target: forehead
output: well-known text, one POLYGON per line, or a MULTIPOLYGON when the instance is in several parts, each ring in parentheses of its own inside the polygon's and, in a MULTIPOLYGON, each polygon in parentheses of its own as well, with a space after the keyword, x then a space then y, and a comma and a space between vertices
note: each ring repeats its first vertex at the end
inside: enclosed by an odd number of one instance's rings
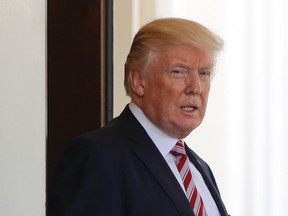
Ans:
POLYGON ((213 59, 213 55, 209 54, 198 48, 191 46, 177 45, 179 46, 172 46, 164 50, 161 50, 158 54, 158 59, 160 63, 171 66, 176 65, 174 66, 193 67, 197 66, 206 67, 213 67, 214 63, 213 59))

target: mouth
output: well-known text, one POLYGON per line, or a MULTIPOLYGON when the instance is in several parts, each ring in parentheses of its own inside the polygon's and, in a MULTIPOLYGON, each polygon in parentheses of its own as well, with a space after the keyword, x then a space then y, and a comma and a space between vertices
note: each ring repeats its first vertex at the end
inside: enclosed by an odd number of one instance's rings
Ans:
POLYGON ((180 107, 183 111, 190 112, 192 112, 198 109, 198 107, 196 106, 184 106, 180 107))

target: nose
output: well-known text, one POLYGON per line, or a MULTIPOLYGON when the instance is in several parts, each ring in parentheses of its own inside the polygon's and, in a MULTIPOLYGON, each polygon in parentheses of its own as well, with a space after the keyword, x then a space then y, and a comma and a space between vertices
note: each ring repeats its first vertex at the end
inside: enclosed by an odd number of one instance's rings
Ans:
POLYGON ((202 87, 200 78, 198 74, 198 71, 197 73, 193 73, 189 74, 189 77, 188 75, 185 81, 186 86, 185 91, 186 94, 200 94, 202 91, 202 87))

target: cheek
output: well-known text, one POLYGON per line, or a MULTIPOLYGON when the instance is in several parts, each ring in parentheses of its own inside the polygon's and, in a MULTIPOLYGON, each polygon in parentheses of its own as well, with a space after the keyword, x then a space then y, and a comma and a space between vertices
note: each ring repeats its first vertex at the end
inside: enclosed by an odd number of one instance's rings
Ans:
POLYGON ((207 100, 209 95, 210 89, 210 83, 208 83, 204 85, 203 88, 203 92, 202 93, 206 99, 207 100))
POLYGON ((150 97, 157 97, 162 99, 166 97, 174 91, 172 87, 172 84, 167 81, 170 81, 164 78, 166 77, 156 77, 153 79, 148 80, 147 79, 145 88, 147 95, 148 93, 150 97))
POLYGON ((203 92, 201 98, 202 96, 202 102, 206 110, 207 102, 208 104, 209 93, 209 89, 206 89, 208 90, 203 92))

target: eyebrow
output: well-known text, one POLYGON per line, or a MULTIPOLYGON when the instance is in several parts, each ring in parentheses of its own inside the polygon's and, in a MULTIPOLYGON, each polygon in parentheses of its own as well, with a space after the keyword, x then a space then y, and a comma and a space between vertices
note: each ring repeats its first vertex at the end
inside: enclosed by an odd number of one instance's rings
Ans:
MULTIPOLYGON (((187 69, 193 69, 193 66, 189 63, 186 64, 181 62, 175 62, 177 63, 172 63, 169 67, 169 68, 178 67, 184 68, 187 69)), ((215 66, 214 65, 213 63, 209 63, 202 65, 198 68, 201 69, 211 69, 215 66)))

